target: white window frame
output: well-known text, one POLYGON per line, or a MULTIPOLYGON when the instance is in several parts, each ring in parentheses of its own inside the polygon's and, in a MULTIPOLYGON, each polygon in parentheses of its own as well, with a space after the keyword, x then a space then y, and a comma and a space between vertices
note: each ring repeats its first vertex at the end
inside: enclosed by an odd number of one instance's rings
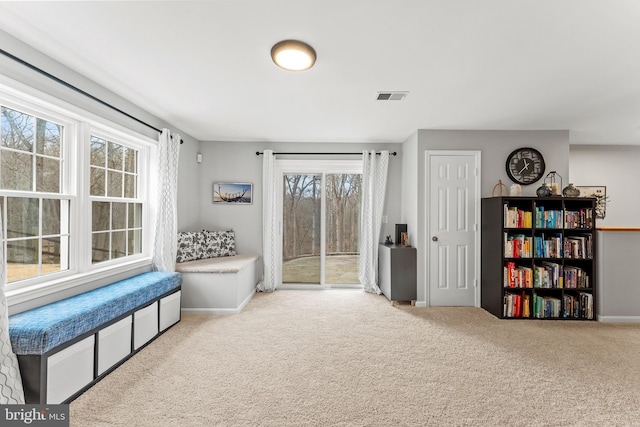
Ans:
MULTIPOLYGON (((150 160, 148 147, 128 136, 103 127, 95 126, 89 126, 85 135, 85 176, 83 181, 86 185, 90 176, 90 155, 89 142, 92 135, 138 151, 137 168, 137 199, 143 204, 142 225, 142 253, 92 264, 91 248, 92 244, 91 215, 92 197, 89 193, 90 189, 86 186, 85 193, 87 200, 86 204, 89 214, 86 218, 89 222, 85 245, 90 249, 83 252, 86 257, 85 261, 91 270, 117 265, 122 263, 124 259, 133 261, 137 259, 150 257, 151 244, 150 240, 151 234, 147 228, 150 222, 148 197, 149 193, 149 182, 150 160)), ((106 196, 104 201, 119 202, 129 202, 130 199, 110 197, 106 196)))
POLYGON ((70 236, 69 269, 32 278, 5 285, 5 292, 9 305, 24 304, 28 306, 30 301, 43 298, 50 300, 60 299, 53 294, 63 292, 68 296, 80 291, 71 289, 77 287, 84 291, 104 285, 114 277, 125 277, 135 271, 143 271, 151 266, 153 218, 156 203, 154 177, 157 172, 152 161, 157 152, 157 141, 85 110, 4 76, 0 75, 0 99, 3 105, 43 119, 50 120, 64 126, 64 139, 62 151, 63 173, 60 194, 36 193, 1 190, 3 194, 39 197, 44 194, 48 197, 70 199, 70 217, 69 230, 70 236), (138 196, 143 202, 142 235, 142 253, 94 264, 91 263, 91 225, 89 189, 89 141, 91 133, 138 150, 138 196))

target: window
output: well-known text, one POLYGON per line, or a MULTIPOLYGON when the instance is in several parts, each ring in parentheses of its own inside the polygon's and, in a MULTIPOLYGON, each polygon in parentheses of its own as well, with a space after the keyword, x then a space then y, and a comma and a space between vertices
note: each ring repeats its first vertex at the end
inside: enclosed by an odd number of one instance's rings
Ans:
POLYGON ((91 201, 92 223, 92 263, 98 263, 104 261, 142 253, 142 214, 143 204, 141 200, 136 198, 138 182, 137 175, 137 168, 138 150, 92 135, 90 139, 90 174, 89 178, 91 201))
POLYGON ((6 283, 8 291, 37 292, 55 282, 57 290, 149 264, 150 248, 146 213, 148 209, 149 158, 155 142, 74 107, 28 89, 23 93, 0 82, 0 209, 3 251, 7 268, 6 283))
POLYGON ((69 269, 69 214, 70 198, 63 195, 62 186, 62 150, 64 126, 2 105, 0 111, 0 207, 3 220, 3 232, 5 247, 8 283, 40 276, 50 273, 69 269))

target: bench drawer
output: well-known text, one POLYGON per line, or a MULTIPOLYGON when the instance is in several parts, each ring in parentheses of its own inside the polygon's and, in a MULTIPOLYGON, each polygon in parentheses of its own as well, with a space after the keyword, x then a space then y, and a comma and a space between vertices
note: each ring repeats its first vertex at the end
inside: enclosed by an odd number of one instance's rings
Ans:
POLYGON ((47 358, 47 404, 56 404, 60 403, 82 389, 93 381, 94 361, 94 348, 95 336, 92 335, 47 358))
POLYGON ((152 304, 138 311, 134 312, 134 350, 136 350, 148 342, 158 334, 158 303, 157 301, 152 304))
POLYGON ((98 332, 98 375, 102 374, 114 365, 123 359, 131 353, 132 321, 132 315, 127 317, 103 329, 98 332))
POLYGON ((180 320, 181 296, 181 291, 178 291, 160 300, 160 331, 164 330, 176 323, 180 320))

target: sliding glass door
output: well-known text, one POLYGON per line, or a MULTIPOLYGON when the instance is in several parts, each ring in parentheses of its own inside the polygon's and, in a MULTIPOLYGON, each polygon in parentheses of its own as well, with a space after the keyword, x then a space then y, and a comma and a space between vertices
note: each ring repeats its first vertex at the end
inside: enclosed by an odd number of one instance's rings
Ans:
POLYGON ((290 285, 316 285, 320 287, 359 285, 358 275, 361 184, 360 162, 349 162, 342 165, 345 170, 341 172, 339 163, 313 162, 313 166, 305 164, 283 174, 282 209, 282 283, 290 285))
POLYGON ((359 283, 358 274, 359 253, 358 249, 360 224, 361 174, 326 174, 325 179, 326 208, 325 219, 326 228, 325 263, 325 280, 327 284, 350 284, 359 283))
POLYGON ((321 183, 322 175, 284 174, 284 180, 282 261, 283 259, 282 278, 283 283, 316 284, 321 284, 321 183))

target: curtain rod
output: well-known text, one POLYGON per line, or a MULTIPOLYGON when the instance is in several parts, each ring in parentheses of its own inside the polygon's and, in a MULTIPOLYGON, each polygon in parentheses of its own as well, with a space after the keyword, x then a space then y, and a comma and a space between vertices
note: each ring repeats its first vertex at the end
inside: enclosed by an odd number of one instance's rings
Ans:
MULTIPOLYGON (((143 121, 124 111, 89 93, 55 76, 42 69, 37 67, 30 63, 0 48, 0 53, 17 62, 49 78, 66 87, 91 99, 125 116, 160 133, 162 132, 160 129, 143 121)), ((181 138, 180 143, 184 142, 181 138)))
MULTIPOLYGON (((281 155, 362 155, 362 152, 281 152, 275 153, 274 151, 274 155, 280 154, 281 155)), ((263 152, 256 151, 256 156, 263 155, 263 152)), ((390 155, 395 156, 397 155, 397 152, 391 152, 390 155)), ((378 155, 381 153, 377 152, 376 154, 378 155)))

